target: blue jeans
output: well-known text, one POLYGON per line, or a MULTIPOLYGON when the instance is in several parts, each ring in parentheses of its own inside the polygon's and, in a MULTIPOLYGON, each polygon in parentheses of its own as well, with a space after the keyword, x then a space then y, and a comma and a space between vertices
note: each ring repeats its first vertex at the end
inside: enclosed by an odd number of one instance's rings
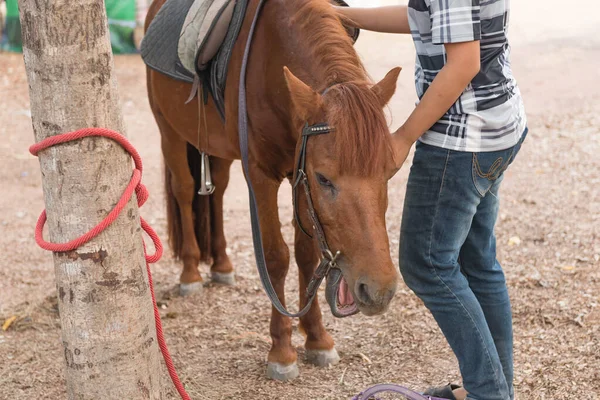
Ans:
POLYGON ((496 241, 494 230, 499 208, 499 190, 504 172, 515 158, 527 133, 526 129, 520 142, 507 150, 476 153, 453 151, 418 142, 408 182, 401 229, 400 252, 400 269, 405 282, 430 310, 458 359, 464 387, 472 400, 510 400, 514 399, 513 380, 513 340, 511 307, 504 274, 496 258, 496 241))

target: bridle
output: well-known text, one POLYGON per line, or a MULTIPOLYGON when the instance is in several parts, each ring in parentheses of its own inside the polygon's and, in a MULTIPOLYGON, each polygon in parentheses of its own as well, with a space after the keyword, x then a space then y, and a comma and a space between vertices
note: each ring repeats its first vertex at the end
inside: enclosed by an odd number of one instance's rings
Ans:
POLYGON ((306 292, 307 300, 305 307, 296 313, 290 313, 283 305, 279 299, 270 279, 265 258, 255 193, 251 180, 249 168, 248 123, 246 87, 246 76, 248 60, 253 36, 261 10, 266 0, 260 0, 249 32, 241 67, 239 90, 238 126, 242 166, 245 174, 249 192, 252 235, 258 272, 264 289, 272 304, 282 315, 290 317, 301 317, 308 312, 316 296, 317 291, 323 280, 333 268, 338 268, 336 262, 341 252, 332 253, 327 244, 324 232, 315 211, 311 196, 309 182, 305 171, 307 144, 309 138, 313 136, 330 133, 334 129, 324 122, 313 125, 306 124, 302 131, 300 152, 298 156, 298 164, 295 172, 296 178, 294 185, 294 214, 299 227, 304 233, 308 235, 301 223, 299 216, 297 197, 298 186, 302 185, 307 199, 309 217, 313 225, 322 256, 320 262, 307 286, 306 292))
POLYGON ((307 286, 306 295, 309 299, 314 298, 318 288, 323 280, 332 268, 337 268, 337 260, 341 253, 340 251, 332 252, 326 240, 325 234, 314 207, 312 199, 310 187, 307 175, 305 171, 306 167, 307 144, 310 137, 330 133, 335 129, 326 123, 318 123, 314 125, 309 125, 306 123, 302 131, 301 138, 301 142, 295 174, 296 178, 293 185, 293 199, 294 217, 299 228, 306 236, 312 237, 303 226, 300 217, 298 197, 298 190, 300 185, 303 186, 306 199, 308 214, 312 224, 320 250, 322 258, 320 263, 307 286))

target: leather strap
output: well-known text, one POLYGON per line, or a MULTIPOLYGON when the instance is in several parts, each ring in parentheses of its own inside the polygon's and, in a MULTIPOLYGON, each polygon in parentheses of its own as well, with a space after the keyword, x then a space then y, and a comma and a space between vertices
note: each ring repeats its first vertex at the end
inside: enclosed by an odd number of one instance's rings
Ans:
POLYGON ((254 32, 262 9, 267 0, 260 0, 249 32, 241 67, 239 93, 239 108, 238 112, 239 126, 239 137, 242 165, 245 174, 249 192, 250 212, 254 248, 257 267, 262 285, 265 292, 273 305, 282 315, 295 318, 305 315, 309 310, 315 297, 314 296, 307 298, 307 303, 303 309, 296 313, 292 313, 288 312, 279 299, 270 279, 264 255, 264 251, 255 192, 252 185, 249 167, 248 124, 246 82, 246 78, 247 66, 254 32))
POLYGON ((325 257, 332 255, 326 240, 325 235, 313 205, 308 179, 305 172, 306 166, 307 143, 309 137, 318 135, 327 134, 335 130, 326 123, 320 123, 310 126, 306 123, 302 131, 302 142, 295 173, 296 179, 293 188, 294 216, 299 227, 307 236, 312 237, 303 227, 299 215, 299 208, 297 200, 297 192, 299 184, 303 185, 307 201, 308 213, 313 225, 313 229, 317 234, 317 238, 319 245, 321 251, 325 257))
POLYGON ((290 317, 300 317, 306 314, 310 308, 315 298, 319 287, 331 269, 337 267, 336 261, 341 252, 333 253, 328 246, 324 232, 313 205, 308 179, 305 172, 306 162, 307 140, 312 136, 330 133, 334 129, 325 123, 321 123, 309 126, 307 122, 302 131, 301 140, 301 146, 295 173, 295 182, 293 188, 294 215, 301 230, 307 235, 312 238, 303 227, 299 217, 297 197, 298 186, 302 184, 306 196, 308 212, 322 256, 321 260, 306 288, 307 303, 303 309, 296 313, 290 313, 283 305, 279 299, 270 279, 266 263, 255 192, 251 180, 249 168, 248 121, 247 108, 246 75, 248 61, 254 32, 263 6, 266 0, 260 0, 249 33, 242 62, 240 77, 238 118, 239 122, 239 139, 242 164, 249 192, 250 212, 254 248, 258 272, 264 289, 274 307, 283 315, 290 317))
MULTIPOLYGON (((306 163, 307 142, 309 137, 322 134, 326 134, 334 130, 329 125, 322 123, 311 126, 310 127, 307 122, 302 130, 301 145, 295 172, 295 179, 293 187, 293 200, 294 218, 300 229, 304 234, 311 238, 312 237, 303 226, 299 214, 299 209, 297 196, 299 183, 302 183, 308 189, 308 181, 305 173, 306 163)), ((320 224, 317 219, 312 206, 312 200, 310 196, 310 190, 307 194, 307 199, 309 203, 309 213, 314 225, 320 228, 320 224), (311 217, 314 213, 315 218, 311 217), (313 212, 310 214, 311 208, 313 212), (316 224, 314 223, 316 218, 316 224)), ((321 251, 323 251, 323 247, 320 242, 321 251)), ((324 233, 321 237, 324 238, 324 233)))

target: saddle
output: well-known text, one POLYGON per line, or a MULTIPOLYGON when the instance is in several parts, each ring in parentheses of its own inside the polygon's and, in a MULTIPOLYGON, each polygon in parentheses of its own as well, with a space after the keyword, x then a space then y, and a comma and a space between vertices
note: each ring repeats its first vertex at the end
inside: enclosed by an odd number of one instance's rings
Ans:
MULTIPOLYGON (((148 67, 177 80, 195 84, 190 98, 194 96, 198 88, 202 89, 203 100, 206 104, 210 93, 223 121, 225 117, 225 102, 224 95, 229 61, 244 20, 249 0, 167 0, 153 19, 142 41, 140 52, 143 60, 148 67)), ((356 42, 360 30, 350 27, 345 27, 349 35, 356 42)), ((332 3, 344 6, 349 6, 342 0, 331 0, 332 3)))

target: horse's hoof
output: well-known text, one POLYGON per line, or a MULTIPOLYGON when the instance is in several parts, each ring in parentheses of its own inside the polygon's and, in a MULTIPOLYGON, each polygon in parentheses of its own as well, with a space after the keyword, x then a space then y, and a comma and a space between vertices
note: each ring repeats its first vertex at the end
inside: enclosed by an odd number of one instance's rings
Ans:
POLYGON ((195 282, 191 283, 180 283, 179 288, 179 292, 180 296, 185 297, 195 294, 200 293, 203 291, 203 282, 195 282))
POLYGON ((288 365, 284 365, 279 363, 272 362, 268 362, 267 371, 267 377, 274 380, 281 381, 287 381, 295 379, 299 376, 299 369, 296 362, 292 364, 288 365))
POLYGON ((235 276, 234 272, 225 273, 219 272, 211 272, 211 276, 212 282, 225 285, 234 286, 236 282, 235 281, 235 276))
POLYGON ((316 366, 321 367, 325 367, 337 364, 340 360, 337 350, 334 348, 330 350, 306 350, 306 361, 316 366))

